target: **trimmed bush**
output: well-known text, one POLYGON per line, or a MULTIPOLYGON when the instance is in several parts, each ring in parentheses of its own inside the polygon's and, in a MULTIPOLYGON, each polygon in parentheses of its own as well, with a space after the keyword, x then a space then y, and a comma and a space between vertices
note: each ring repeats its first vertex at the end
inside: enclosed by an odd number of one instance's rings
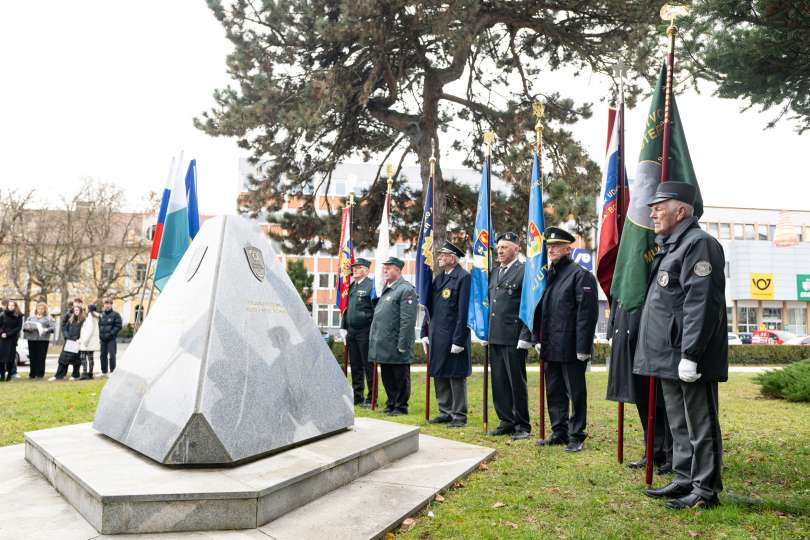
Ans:
POLYGON ((782 399, 794 402, 810 402, 810 360, 804 360, 790 365, 781 370, 769 371, 759 375, 755 378, 755 382, 761 385, 761 393, 766 397, 782 399))

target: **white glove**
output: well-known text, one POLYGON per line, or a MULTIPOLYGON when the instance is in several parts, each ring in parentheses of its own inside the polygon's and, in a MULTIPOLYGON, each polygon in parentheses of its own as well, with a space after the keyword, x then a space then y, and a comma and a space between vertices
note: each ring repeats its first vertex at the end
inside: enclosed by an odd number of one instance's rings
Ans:
POLYGON ((590 359, 591 355, 589 354, 581 353, 577 353, 576 355, 578 360, 581 361, 586 362, 590 359))
POLYGON ((406 352, 405 349, 398 349, 399 354, 400 353, 404 353, 406 352))
POLYGON ((519 340, 516 348, 520 350, 526 350, 531 349, 532 345, 529 341, 519 340))
POLYGON ((683 358, 678 365, 678 370, 679 378, 683 381, 689 383, 697 381, 702 375, 702 374, 697 373, 697 363, 693 361, 683 358))
POLYGON ((427 354, 429 343, 429 337, 426 336, 421 338, 422 347, 425 354, 427 354))
POLYGON ((460 353, 464 351, 464 347, 453 344, 452 346, 451 344, 451 351, 450 349, 451 354, 456 354, 460 353))
POLYGON ((534 347, 538 354, 540 354, 541 350, 541 344, 539 343, 537 344, 535 344, 534 347))
POLYGON ((480 342, 482 346, 488 346, 488 341, 482 341, 480 342))
POLYGON ((340 329, 339 332, 340 335, 342 340, 345 342, 346 338, 348 333, 346 329, 340 329))

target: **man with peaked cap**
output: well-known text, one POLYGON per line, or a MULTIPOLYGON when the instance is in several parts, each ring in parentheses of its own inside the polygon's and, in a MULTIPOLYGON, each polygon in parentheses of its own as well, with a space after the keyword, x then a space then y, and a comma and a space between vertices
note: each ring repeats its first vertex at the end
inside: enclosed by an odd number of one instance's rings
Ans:
POLYGON ((598 314, 597 284, 593 275, 582 268, 570 258, 571 246, 576 238, 568 232, 558 227, 549 227, 543 232, 548 254, 549 265, 546 288, 534 314, 533 324, 537 350, 545 364, 545 380, 548 411, 553 431, 549 438, 537 442, 539 446, 566 445, 566 452, 580 452, 584 446, 587 411, 586 369, 588 361, 591 357, 598 314))
POLYGON ((492 436, 511 435, 513 440, 528 439, 531 429, 529 416, 526 365, 527 350, 531 348, 531 332, 519 318, 519 313, 525 264, 518 260, 519 238, 514 232, 507 232, 497 237, 497 255, 499 266, 494 269, 490 277, 489 292, 490 299, 489 340, 493 403, 500 422, 498 427, 487 434, 492 436))
POLYGON ((341 327, 345 332, 345 344, 349 349, 349 358, 351 369, 351 381, 354 397, 354 404, 367 408, 371 405, 372 397, 372 390, 373 367, 368 360, 369 342, 369 333, 374 313, 374 303, 372 299, 373 284, 368 277, 370 262, 363 258, 358 258, 352 266, 353 280, 349 287, 348 294, 348 304, 341 322, 341 327), (364 386, 368 388, 364 399, 364 386))
POLYGON ((700 228, 694 213, 695 187, 683 182, 668 181, 659 185, 653 198, 649 203, 658 249, 652 264, 647 293, 642 310, 634 367, 634 374, 660 378, 673 442, 673 462, 674 480, 664 488, 646 490, 647 496, 672 499, 664 505, 669 509, 708 508, 719 505, 719 493, 722 489, 722 441, 718 413, 718 381, 727 381, 728 365, 727 319, 725 298, 724 253, 719 242, 700 228))
POLYGON ((426 307, 429 317, 425 317, 421 333, 423 345, 430 345, 430 374, 433 378, 439 414, 428 421, 432 424, 446 423, 453 428, 464 427, 467 422, 467 380, 472 370, 470 331, 467 324, 471 279, 470 274, 458 264, 460 258, 464 256, 464 252, 450 242, 445 242, 437 256, 438 268, 442 271, 433 279, 431 295, 428 299, 426 307))
POLYGON ((400 276, 405 263, 397 257, 390 257, 383 263, 384 288, 377 301, 370 331, 369 360, 380 364, 382 381, 388 397, 386 409, 386 413, 391 416, 408 415, 408 403, 411 389, 410 378, 410 365, 414 360, 413 350, 415 339, 415 328, 417 309, 417 293, 413 286, 400 276))

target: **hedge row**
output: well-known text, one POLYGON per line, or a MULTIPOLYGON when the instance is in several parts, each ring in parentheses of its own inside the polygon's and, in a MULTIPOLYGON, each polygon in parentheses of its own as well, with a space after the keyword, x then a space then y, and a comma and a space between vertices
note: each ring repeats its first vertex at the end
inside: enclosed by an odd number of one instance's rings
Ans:
MULTIPOLYGON (((778 345, 729 345, 729 363, 733 365, 778 365, 794 363, 806 359, 810 359, 810 347, 778 345)), ((610 353, 610 345, 598 343, 594 347, 594 356, 593 363, 604 365, 606 360, 610 353)), ((477 343, 473 343, 473 364, 483 364, 484 356, 484 347, 477 343)), ((336 358, 341 364, 343 361, 344 343, 335 341, 330 345, 336 358)), ((415 347, 416 364, 425 363, 424 354, 421 345, 417 343, 415 347)), ((528 359, 529 363, 536 363, 538 360, 536 351, 530 350, 528 359)))
POLYGON ((810 360, 805 360, 791 365, 782 370, 769 371, 759 375, 755 378, 755 382, 761 385, 761 392, 765 397, 779 398, 795 402, 810 402, 810 360))

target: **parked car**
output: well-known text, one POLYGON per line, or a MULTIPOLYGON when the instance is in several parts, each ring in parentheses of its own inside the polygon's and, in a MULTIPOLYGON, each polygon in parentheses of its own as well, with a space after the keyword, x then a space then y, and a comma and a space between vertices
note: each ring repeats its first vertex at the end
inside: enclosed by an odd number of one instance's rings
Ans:
POLYGON ((796 338, 797 336, 789 332, 777 330, 761 330, 753 332, 752 340, 752 344, 782 345, 788 340, 796 338))
POLYGON ((752 342, 752 334, 747 332, 743 333, 739 333, 738 335, 740 339, 743 344, 751 344, 752 342))
POLYGON ((603 332, 596 332, 595 335, 594 339, 594 343, 608 344, 610 342, 607 338, 607 334, 603 332))
POLYGON ((789 340, 784 344, 791 345, 795 345, 810 346, 810 336, 805 336, 801 337, 797 337, 789 340))
POLYGON ((728 335, 728 344, 731 345, 742 345, 743 343, 739 336, 737 334, 729 332, 728 335))

